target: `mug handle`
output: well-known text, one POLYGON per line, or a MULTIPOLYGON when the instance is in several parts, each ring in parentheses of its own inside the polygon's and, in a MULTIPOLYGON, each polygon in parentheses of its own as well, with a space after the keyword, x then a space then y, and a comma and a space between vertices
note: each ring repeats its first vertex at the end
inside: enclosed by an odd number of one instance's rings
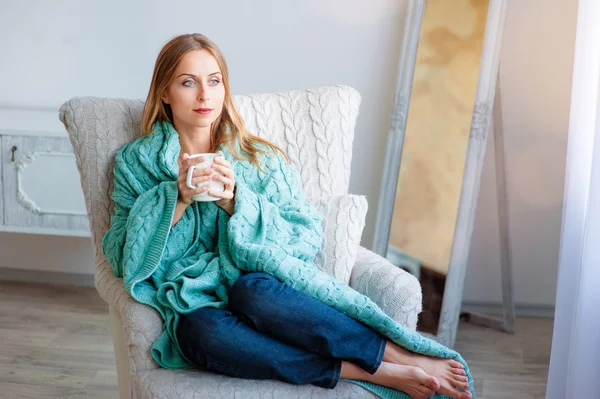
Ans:
POLYGON ((192 185, 193 170, 196 168, 196 165, 191 165, 188 169, 186 182, 186 186, 191 189, 194 189, 198 187, 196 187, 192 185))

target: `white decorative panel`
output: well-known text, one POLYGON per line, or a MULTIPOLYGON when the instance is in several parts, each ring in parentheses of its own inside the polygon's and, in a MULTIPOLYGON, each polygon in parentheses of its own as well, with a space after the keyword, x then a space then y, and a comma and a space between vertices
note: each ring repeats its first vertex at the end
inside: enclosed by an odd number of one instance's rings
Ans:
POLYGON ((3 180, 2 193, 4 205, 3 213, 4 219, 3 223, 6 228, 17 227, 25 231, 29 229, 38 233, 42 229, 63 230, 72 232, 73 234, 89 232, 89 223, 79 176, 71 144, 68 138, 37 136, 7 136, 2 136, 2 166, 3 180))
POLYGON ((79 178, 74 155, 57 152, 30 153, 20 158, 17 164, 17 192, 19 203, 24 207, 37 214, 50 214, 87 215, 84 201, 83 192, 80 187, 79 178))

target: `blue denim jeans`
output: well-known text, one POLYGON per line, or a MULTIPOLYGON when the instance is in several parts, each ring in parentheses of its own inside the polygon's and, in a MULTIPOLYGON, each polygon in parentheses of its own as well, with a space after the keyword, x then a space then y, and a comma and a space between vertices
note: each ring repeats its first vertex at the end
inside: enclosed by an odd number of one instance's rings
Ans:
POLYGON ((335 387, 339 379, 342 360, 352 362, 371 374, 376 372, 383 358, 386 340, 381 334, 316 299, 289 286, 267 273, 256 272, 243 275, 235 282, 229 293, 228 309, 203 308, 181 316, 177 330, 177 337, 183 356, 196 367, 205 368, 234 377, 252 379, 278 379, 294 384, 310 384, 331 389, 335 387))

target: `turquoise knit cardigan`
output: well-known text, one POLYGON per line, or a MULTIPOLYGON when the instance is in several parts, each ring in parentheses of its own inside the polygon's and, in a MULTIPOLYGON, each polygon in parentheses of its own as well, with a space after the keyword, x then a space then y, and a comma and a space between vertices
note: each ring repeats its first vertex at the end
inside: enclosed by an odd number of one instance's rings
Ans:
MULTIPOLYGON (((367 297, 318 269, 313 261, 322 244, 321 214, 305 200, 298 172, 278 154, 270 153, 260 157, 262 172, 251 163, 234 159, 224 145, 220 147, 226 159, 232 163, 236 179, 235 210, 231 216, 213 202, 195 202, 187 208, 180 220, 171 228, 178 195, 177 181, 179 168, 177 162, 180 151, 179 135, 169 122, 155 123, 152 133, 127 144, 117 152, 112 197, 115 205, 110 228, 102 240, 102 249, 116 275, 123 278, 126 291, 136 300, 157 309, 164 321, 164 330, 151 348, 153 358, 161 367, 173 369, 193 367, 181 354, 175 333, 180 314, 186 314, 202 307, 226 308, 228 300, 228 291, 244 270, 266 272, 294 288, 306 293, 381 333, 392 341, 416 353, 444 358, 453 358, 465 365, 473 397, 473 381, 467 365, 459 354, 395 322, 367 297)), ((363 381, 347 380, 362 386, 383 398, 410 398, 403 392, 363 381)))

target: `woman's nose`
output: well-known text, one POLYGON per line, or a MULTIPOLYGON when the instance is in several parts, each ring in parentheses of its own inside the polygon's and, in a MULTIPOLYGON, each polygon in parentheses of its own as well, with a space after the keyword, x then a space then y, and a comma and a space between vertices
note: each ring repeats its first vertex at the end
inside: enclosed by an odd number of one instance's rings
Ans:
POLYGON ((198 91, 197 96, 198 101, 205 101, 209 100, 208 95, 208 91, 206 86, 202 85, 197 86, 199 87, 198 91))

